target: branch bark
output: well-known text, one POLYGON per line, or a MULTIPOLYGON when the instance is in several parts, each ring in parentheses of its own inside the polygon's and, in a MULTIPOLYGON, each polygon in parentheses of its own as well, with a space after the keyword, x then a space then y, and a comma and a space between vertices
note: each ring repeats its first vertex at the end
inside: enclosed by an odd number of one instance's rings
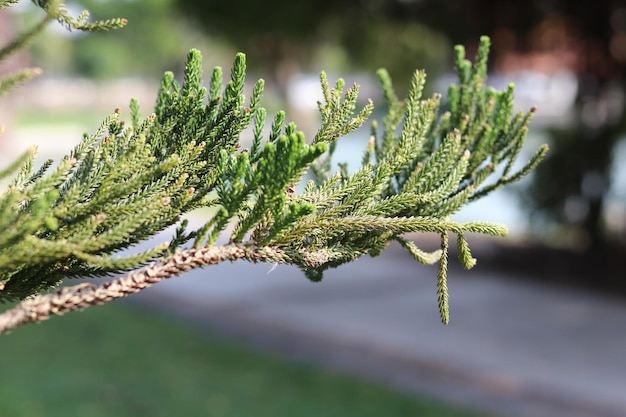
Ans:
POLYGON ((69 312, 101 304, 136 293, 156 283, 181 274, 195 268, 217 264, 226 261, 233 261, 244 259, 254 262, 268 262, 285 263, 289 261, 289 257, 281 250, 277 248, 248 246, 239 244, 233 244, 222 246, 210 246, 179 251, 160 262, 153 263, 143 268, 129 273, 117 279, 98 285, 85 283, 63 288, 53 293, 38 296, 22 301, 19 305, 0 314, 0 335, 28 323, 40 322, 47 319, 52 315, 62 315, 69 312))

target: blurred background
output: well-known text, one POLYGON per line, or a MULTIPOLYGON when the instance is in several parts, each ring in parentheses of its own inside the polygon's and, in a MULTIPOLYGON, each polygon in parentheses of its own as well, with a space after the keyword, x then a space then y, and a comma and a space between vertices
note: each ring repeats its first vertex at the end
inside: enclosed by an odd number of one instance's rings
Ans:
MULTIPOLYGON (((168 415, 184 406, 190 415, 407 415, 592 416, 626 416, 626 302, 626 279, 622 260, 626 250, 626 1, 366 0, 301 1, 85 0, 66 2, 75 15, 87 8, 95 20, 124 16, 130 22, 125 29, 87 35, 66 30, 54 24, 23 53, 1 64, 0 74, 28 65, 44 68, 44 75, 0 99, 0 122, 7 129, 0 139, 0 164, 7 165, 25 148, 37 143, 42 159, 60 156, 116 107, 125 107, 132 96, 138 98, 145 116, 150 113, 162 72, 172 70, 180 78, 188 49, 202 50, 207 75, 216 64, 228 70, 237 50, 247 53, 248 80, 266 79, 265 107, 271 112, 282 109, 310 138, 318 122, 315 103, 320 97, 319 70, 361 85, 361 97, 379 103, 374 118, 385 113, 374 73, 377 68, 387 67, 401 96, 406 90, 413 70, 424 68, 428 74, 427 94, 442 92, 455 80, 452 63, 453 45, 462 44, 472 58, 481 35, 492 37, 489 84, 500 89, 514 81, 518 109, 538 108, 524 155, 531 155, 541 142, 551 145, 547 160, 527 180, 462 209, 458 219, 505 222, 512 235, 498 241, 477 237, 472 242, 480 264, 471 272, 451 270, 452 326, 438 325, 433 269, 416 266, 394 246, 381 259, 361 261, 330 273, 325 283, 312 287, 297 270, 282 267, 267 276, 264 267, 226 266, 193 273, 149 291, 135 300, 73 318, 20 330, 0 342, 1 359, 18 371, 27 361, 33 369, 31 377, 46 383, 38 392, 42 402, 25 411, 16 406, 10 415, 49 415, 59 389, 93 388, 61 402, 66 405, 91 398, 85 415, 117 415, 168 415), (37 373, 70 347, 70 339, 81 355, 59 359, 65 365, 45 372, 57 376, 49 381, 37 373), (163 333, 182 331, 168 317, 182 318, 189 331, 177 342, 163 333), (41 365, 32 358, 50 348, 41 365), (350 375, 335 388, 337 373, 350 375), (224 350, 202 350, 225 342, 224 350), (264 409, 266 402, 279 404, 276 409, 264 409), (253 409, 240 409, 242 403, 254 404, 253 409), (259 350, 278 357, 256 356, 259 350)), ((25 1, 0 13, 0 42, 4 44, 42 16, 39 9, 25 1)), ((369 133, 366 128, 339 141, 337 160, 356 168, 369 133)), ((426 249, 437 242, 428 236, 413 237, 426 249)), ((1 384, 12 384, 13 372, 2 372, 1 384)), ((6 398, 27 398, 15 387, 6 398)))

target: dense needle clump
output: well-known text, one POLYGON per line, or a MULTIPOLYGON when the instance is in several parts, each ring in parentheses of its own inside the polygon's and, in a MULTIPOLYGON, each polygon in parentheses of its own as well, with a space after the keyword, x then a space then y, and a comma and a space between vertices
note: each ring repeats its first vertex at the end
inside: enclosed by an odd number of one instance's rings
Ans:
MULTIPOLYGON (((422 96, 426 76, 423 71, 415 71, 406 99, 398 99, 386 70, 377 73, 385 97, 387 113, 381 122, 370 121, 370 140, 363 151, 362 164, 350 174, 343 163, 336 173, 330 163, 337 139, 365 125, 374 107, 371 101, 357 111, 358 85, 347 88, 341 78, 331 87, 324 72, 320 77, 324 100, 318 103, 322 125, 309 144, 293 123, 285 123, 285 112, 278 112, 270 122, 260 102, 264 86, 262 79, 255 83, 249 100, 244 97, 245 55, 237 54, 228 81, 224 86, 221 68, 214 69, 205 88, 200 51, 189 51, 182 85, 169 72, 163 77, 153 113, 142 120, 137 101, 131 100, 127 121, 118 108, 96 129, 55 166, 51 160, 36 169, 33 164, 35 150, 30 150, 0 174, 11 181, 0 197, 0 300, 21 299, 44 292, 68 277, 99 276, 133 270, 154 261, 147 269, 156 272, 169 264, 168 277, 190 268, 172 266, 172 258, 195 267, 215 263, 197 259, 214 250, 218 237, 228 233, 229 243, 221 247, 229 254, 219 260, 245 259, 298 265, 312 281, 322 280, 323 271, 366 255, 377 256, 391 241, 398 241, 419 263, 438 264, 437 290, 442 321, 448 322, 448 298, 446 278, 450 232, 456 236, 460 260, 467 269, 475 265, 466 238, 467 233, 506 234, 504 226, 483 222, 457 223, 449 217, 467 204, 529 173, 541 160, 548 148, 542 146, 519 171, 512 169, 523 145, 533 111, 514 113, 512 84, 504 92, 485 87, 489 38, 483 37, 473 66, 465 57, 463 47, 456 47, 456 68, 460 80, 445 95, 422 96), (121 252, 175 224, 179 225, 171 241, 141 253, 121 252), (441 237, 441 249, 427 253, 402 236, 409 232, 437 232, 441 237), (214 208, 205 224, 196 230, 188 230, 182 215, 200 207, 214 208), (247 127, 253 141, 249 149, 241 148, 240 141, 247 127), (300 181, 307 181, 302 193, 295 192, 300 181)), ((38 2, 47 12, 44 22, 55 18, 71 29, 88 30, 121 26, 123 21, 87 23, 87 16, 71 17, 58 2, 38 2)), ((29 77, 34 70, 25 70, 0 80, 0 93, 29 77)), ((0 51, 0 59, 25 43, 22 38, 0 51)), ((104 295, 94 304, 112 298, 104 295)))

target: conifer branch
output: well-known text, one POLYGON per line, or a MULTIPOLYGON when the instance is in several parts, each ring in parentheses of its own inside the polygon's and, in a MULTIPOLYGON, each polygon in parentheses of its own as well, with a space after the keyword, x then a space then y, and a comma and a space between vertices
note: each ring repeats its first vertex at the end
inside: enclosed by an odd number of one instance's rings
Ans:
POLYGON ((32 0, 32 2, 47 12, 48 16, 56 20, 68 30, 78 30, 90 32, 122 28, 127 24, 127 20, 123 18, 116 18, 105 20, 101 20, 89 22, 90 13, 86 10, 83 11, 75 18, 66 8, 61 0, 32 0))
POLYGON ((449 298, 447 284, 448 254, 449 245, 447 232, 441 233, 441 256, 439 263, 437 277, 437 290, 439 313, 443 324, 446 325, 449 323, 449 298))
MULTIPOLYGON (((248 101, 244 95, 246 55, 236 54, 229 81, 223 86, 222 68, 214 68, 206 88, 202 78, 202 56, 196 49, 189 52, 181 85, 170 72, 163 75, 153 113, 142 120, 137 101, 131 100, 128 125, 117 108, 92 134, 86 136, 56 167, 50 162, 35 170, 33 149, 0 174, 15 177, 0 199, 0 301, 24 299, 16 308, 0 315, 0 331, 131 294, 155 283, 193 268, 241 259, 297 265, 311 281, 321 281, 324 271, 367 255, 378 256, 392 240, 400 243, 418 263, 438 264, 436 287, 442 322, 449 321, 447 280, 449 233, 456 234, 460 262, 468 269, 475 265, 466 237, 470 232, 499 236, 507 234, 504 225, 478 222, 459 223, 450 218, 463 206, 525 176, 541 161, 548 148, 542 146, 520 171, 514 170, 533 112, 513 114, 513 85, 502 91, 485 88, 488 38, 482 37, 474 65, 465 59, 463 47, 456 47, 456 64, 460 84, 450 87, 447 99, 438 94, 423 99, 425 72, 415 71, 406 99, 398 99, 387 71, 377 71, 388 109, 381 128, 373 120, 361 164, 352 174, 345 163, 334 173, 330 161, 338 139, 363 125, 374 108, 371 101, 357 111, 358 85, 347 88, 340 78, 331 89, 325 72, 320 77, 324 100, 318 103, 323 122, 310 145, 293 123, 285 123, 284 111, 275 116, 267 139, 262 137, 268 112, 260 105, 265 82, 258 80, 248 101), (82 285, 41 296, 66 278, 99 276, 136 270, 102 286, 82 285), (441 249, 428 254, 402 236, 411 232, 435 232, 441 237, 441 249), (179 225, 171 241, 139 253, 120 253, 174 225, 179 225), (199 207, 211 207, 213 215, 198 229, 189 231, 181 216, 199 207), (252 149, 241 149, 240 140, 245 129, 252 124, 252 149), (214 245, 230 225, 228 245, 214 245), (294 192, 308 174, 312 177, 301 194, 294 192)), ((87 23, 87 12, 73 19, 58 1, 35 0, 39 6, 70 29, 106 29, 123 25, 123 20, 87 23)))
POLYGON ((6 76, 0 79, 0 97, 7 93, 8 91, 21 84, 26 82, 35 77, 39 76, 43 72, 38 68, 28 68, 26 69, 20 70, 6 76))

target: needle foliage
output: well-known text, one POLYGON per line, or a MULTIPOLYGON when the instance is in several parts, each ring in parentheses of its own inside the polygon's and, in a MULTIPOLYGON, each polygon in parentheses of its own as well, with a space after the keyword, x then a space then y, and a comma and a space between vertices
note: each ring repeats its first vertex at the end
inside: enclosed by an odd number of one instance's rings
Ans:
MULTIPOLYGON (((468 269, 475 265, 466 237, 470 233, 505 235, 504 225, 478 222, 458 223, 449 217, 467 204, 525 176, 539 163, 548 149, 542 146, 519 170, 513 168, 522 147, 533 111, 514 113, 512 84, 502 92, 485 86, 489 38, 483 37, 473 64, 466 59, 462 46, 455 48, 458 84, 451 86, 445 99, 439 94, 423 98, 426 73, 415 71, 407 97, 400 99, 394 91, 388 72, 381 69, 377 73, 385 99, 386 114, 382 121, 370 120, 371 138, 363 151, 362 164, 350 174, 345 164, 334 174, 330 161, 337 140, 367 123, 374 106, 371 101, 358 109, 358 85, 347 87, 341 78, 331 85, 323 72, 319 78, 324 99, 318 104, 322 125, 309 143, 293 123, 287 123, 284 111, 270 119, 261 104, 264 80, 255 82, 250 98, 244 96, 246 62, 244 54, 236 55, 229 78, 224 82, 221 68, 215 68, 205 84, 202 74, 202 57, 198 50, 189 51, 182 83, 178 83, 172 73, 164 74, 152 114, 142 118, 137 101, 131 100, 128 112, 116 109, 59 162, 34 167, 35 150, 30 150, 0 173, 10 183, 0 196, 0 300, 23 299, 56 287, 64 278, 98 276, 134 270, 151 262, 165 262, 187 248, 199 249, 216 245, 217 239, 227 233, 229 244, 265 254, 265 261, 295 264, 313 281, 321 281, 324 271, 367 255, 378 256, 392 240, 400 243, 419 263, 438 264, 437 291, 442 322, 448 323, 448 297, 446 277, 450 233, 456 236, 460 262, 468 269), (441 249, 425 253, 404 236, 410 232, 437 232, 441 237, 441 249), (177 223, 178 229, 170 241, 141 253, 124 251, 177 223), (200 207, 213 207, 213 213, 199 229, 189 231, 182 215, 200 207), (240 146, 242 135, 253 136, 250 149, 240 146), (295 193, 299 182, 306 181, 303 192, 295 193)), ((58 1, 36 0, 46 13, 41 23, 0 50, 0 60, 26 44, 48 21, 57 19, 70 30, 108 29, 125 25, 124 19, 89 23, 85 12, 74 19, 58 1)), ((34 74, 26 70, 0 80, 0 94, 34 74)), ((4 0, 0 8, 15 2, 4 0)))

